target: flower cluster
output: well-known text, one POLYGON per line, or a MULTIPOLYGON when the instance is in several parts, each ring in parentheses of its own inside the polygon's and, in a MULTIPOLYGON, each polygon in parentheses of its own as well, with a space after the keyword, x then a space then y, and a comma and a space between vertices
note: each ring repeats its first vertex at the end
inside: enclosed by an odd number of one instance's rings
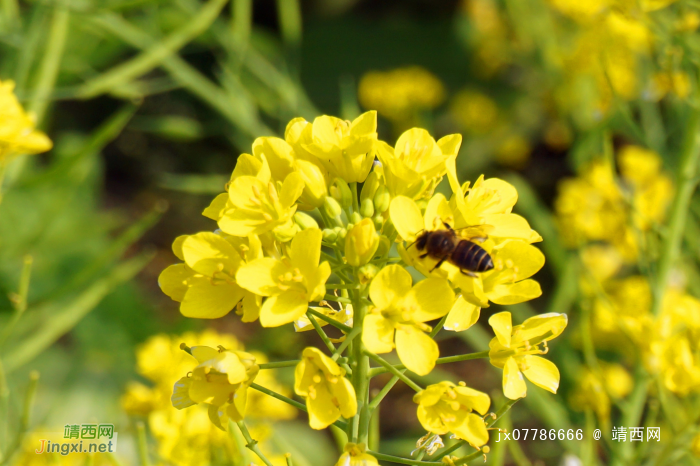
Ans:
MULTIPOLYGON (((439 330, 464 331, 478 322, 482 307, 520 303, 541 296, 540 286, 532 277, 544 264, 544 255, 532 244, 543 240, 524 218, 512 212, 519 195, 514 187, 501 179, 480 177, 472 184, 459 182, 455 164, 462 138, 454 133, 436 141, 427 131, 416 127, 403 133, 393 147, 377 138, 375 112, 367 112, 351 122, 324 115, 311 122, 298 118, 288 124, 284 139, 267 137, 254 141, 251 154, 240 155, 226 188, 203 213, 217 222, 219 230, 182 236, 174 240, 173 251, 182 262, 164 269, 159 280, 162 290, 180 304, 182 315, 200 318, 220 318, 236 308, 245 323, 258 320, 263 327, 276 327, 292 323, 298 332, 315 328, 332 354, 308 346, 297 361, 282 362, 283 366, 295 365, 295 393, 305 399, 311 428, 322 429, 334 424, 347 430, 349 443, 339 464, 377 464, 365 447, 370 416, 369 379, 383 371, 392 371, 417 391, 418 419, 431 435, 451 433, 478 449, 489 441, 485 421, 471 411, 486 414, 491 402, 486 394, 445 382, 422 389, 398 368, 427 376, 439 362, 440 350, 433 337, 439 330), (449 197, 434 191, 446 176, 452 193, 449 197), (381 356, 394 350, 402 364, 395 367, 381 356), (339 338, 326 335, 328 327, 341 332, 339 338), (382 367, 371 367, 370 361, 379 362, 382 367)), ((194 347, 190 351, 199 364, 176 385, 172 400, 179 407, 206 402, 214 424, 224 426, 226 419, 242 420, 246 393, 259 368, 249 354, 224 346, 228 350, 194 347)), ((566 316, 556 314, 528 320, 522 326, 494 325, 498 341, 488 354, 495 366, 504 368, 504 391, 511 400, 525 396, 525 384, 512 382, 521 371, 536 384, 556 393, 560 375, 552 363, 533 355, 542 353, 541 346, 564 331, 566 316)))

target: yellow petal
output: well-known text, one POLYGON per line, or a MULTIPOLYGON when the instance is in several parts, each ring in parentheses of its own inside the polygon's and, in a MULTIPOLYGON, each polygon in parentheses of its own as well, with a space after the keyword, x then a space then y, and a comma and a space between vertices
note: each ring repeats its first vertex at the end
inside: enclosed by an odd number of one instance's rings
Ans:
POLYGON ((211 232, 201 232, 194 235, 190 235, 184 242, 182 247, 185 260, 188 266, 197 272, 209 277, 213 277, 218 273, 225 272, 233 276, 241 263, 241 257, 229 242, 219 235, 211 232))
POLYGON ((544 336, 544 341, 548 341, 561 334, 568 324, 568 318, 566 314, 554 313, 545 313, 528 319, 522 324, 517 336, 518 342, 535 339, 541 340, 544 336))
POLYGON ((320 229, 316 228, 309 228, 298 233, 292 241, 289 256, 292 264, 300 269, 305 276, 311 275, 318 267, 321 251, 322 233, 320 229))
POLYGON ((436 142, 439 147, 444 155, 457 155, 461 146, 462 138, 461 134, 452 134, 443 137, 436 142))
POLYGON ((394 338, 394 327, 392 322, 379 314, 369 314, 364 319, 362 333, 362 341, 369 351, 379 354, 390 352, 394 346, 393 342, 394 338))
POLYGON ((197 403, 208 403, 213 405, 220 406, 225 403, 232 391, 232 386, 225 383, 211 383, 204 380, 195 380, 192 381, 189 392, 189 395, 192 400, 197 403))
POLYGON ((531 279, 530 279, 511 284, 497 285, 491 290, 486 292, 488 299, 497 304, 504 305, 516 304, 534 299, 541 296, 542 292, 539 283, 531 279))
POLYGON ((199 364, 203 363, 206 361, 217 358, 220 354, 218 350, 208 346, 199 345, 191 348, 191 355, 196 358, 199 364))
POLYGON ((466 417, 465 421, 458 429, 452 429, 453 433, 459 438, 467 441, 471 445, 475 447, 479 447, 486 444, 489 439, 489 435, 484 420, 479 416, 470 412, 466 417))
POLYGON ((406 297, 406 303, 416 310, 412 314, 413 320, 417 322, 424 322, 440 318, 449 312, 455 300, 454 293, 447 280, 440 278, 426 278, 415 285, 406 297))
POLYGON ((548 360, 539 356, 528 355, 524 356, 521 364, 524 368, 522 372, 532 383, 555 394, 557 393, 560 379, 560 374, 555 364, 548 360))
POLYGON ((437 193, 431 198, 426 207, 424 215, 424 229, 427 231, 431 231, 440 229, 444 230, 446 228, 443 223, 454 224, 454 216, 445 197, 441 193, 437 193))
POLYGON ((294 162, 294 156, 292 148, 285 140, 274 137, 260 137, 255 140, 252 145, 253 151, 253 155, 257 158, 261 159, 264 157, 268 162, 273 179, 278 180, 284 180, 286 176, 294 170, 293 166, 294 162))
POLYGON ((397 302, 407 295, 411 289, 412 279, 410 273, 400 266, 395 264, 384 267, 372 281, 370 285, 370 291, 369 293, 373 303, 380 309, 385 309, 390 308, 393 302, 397 302))
POLYGON ((213 220, 218 221, 223 215, 228 203, 229 197, 228 193, 221 193, 215 197, 215 198, 211 203, 202 213, 202 215, 213 220))
POLYGON ((522 398, 526 396, 527 388, 522 374, 519 369, 515 359, 511 357, 505 362, 503 377, 503 392, 506 397, 512 400, 522 398))
POLYGON ((395 337, 397 353, 402 363, 410 370, 419 375, 427 375, 434 368, 436 360, 439 356, 439 351, 437 343, 426 334, 414 327, 402 326, 404 327, 397 328, 395 337))
POLYGON ((263 296, 269 296, 277 294, 281 291, 278 286, 280 276, 288 272, 288 267, 281 262, 272 258, 267 257, 254 260, 241 266, 236 274, 236 281, 240 286, 253 293, 263 296))
POLYGON ((512 318, 510 312, 505 311, 493 315, 488 319, 489 324, 493 329, 498 340, 504 347, 510 347, 512 331, 512 318))
POLYGON ((391 201, 390 208, 390 214, 392 222, 400 236, 405 241, 414 241, 419 233, 424 230, 424 222, 419 208, 413 200, 404 196, 398 196, 391 201))
POLYGON ((280 204, 285 208, 291 207, 302 194, 305 185, 303 179, 299 173, 293 172, 288 175, 284 180, 281 191, 279 195, 280 204))
POLYGON ((247 375, 246 368, 236 354, 230 351, 226 351, 218 354, 222 355, 213 361, 212 368, 219 372, 227 375, 228 381, 231 384, 237 384, 247 380, 247 375))
POLYGON ((234 284, 229 284, 213 285, 207 281, 199 281, 190 286, 185 295, 180 308, 181 313, 186 317, 209 319, 219 318, 229 313, 242 298, 245 290, 234 284))
POLYGON ((517 282, 524 279, 529 278, 542 268, 545 262, 545 257, 538 248, 520 240, 507 240, 496 247, 493 251, 494 260, 499 259, 505 262, 512 262, 514 265, 514 274, 510 280, 517 282))
POLYGON ((333 383, 329 384, 332 395, 337 399, 340 411, 342 416, 347 419, 353 417, 357 412, 357 402, 355 390, 351 382, 346 377, 340 377, 337 383, 333 383))
POLYGON ((340 416, 340 412, 333 402, 333 396, 327 388, 325 384, 316 384, 315 396, 310 396, 305 399, 309 414, 309 421, 311 428, 319 430, 324 429, 337 420, 340 416))
POLYGON ((185 240, 190 236, 188 235, 181 235, 176 237, 172 245, 172 250, 177 258, 184 262, 184 257, 182 248, 185 240))
POLYGON ((262 306, 262 297, 246 290, 246 292, 242 300, 242 308, 243 314, 241 318, 241 321, 246 323, 253 322, 259 318, 260 310, 262 306))
POLYGON ((472 410, 474 410, 484 415, 488 412, 490 405, 490 399, 487 394, 469 387, 457 385, 453 389, 457 395, 457 401, 464 406, 472 410))
POLYGON ((308 307, 308 302, 305 296, 297 291, 293 290, 288 290, 278 296, 274 296, 267 299, 263 304, 260 314, 260 322, 263 327, 275 327, 290 323, 297 319, 305 313, 308 307))
POLYGON ((188 289, 187 281, 195 273, 184 264, 176 264, 168 267, 161 272, 158 279, 158 283, 162 291, 173 300, 178 302, 182 302, 188 289))
MULTIPOLYGON (((498 214, 489 214, 482 217, 485 224, 495 227, 489 233, 489 237, 500 238, 512 238, 521 239, 529 242, 533 237, 533 231, 526 219, 518 215, 510 213, 506 214, 496 213, 498 214)), ((539 237, 535 232, 535 237, 539 237)))
POLYGON ((423 404, 419 404, 417 411, 417 416, 419 421, 425 430, 440 435, 446 434, 449 430, 443 421, 438 410, 437 410, 431 406, 427 406, 423 404))
POLYGON ((375 110, 371 110, 362 114, 355 119, 351 124, 351 134, 363 135, 370 134, 376 132, 377 126, 377 113, 375 110))
POLYGON ((172 406, 179 410, 197 404, 189 397, 189 392, 191 385, 192 379, 188 377, 181 377, 174 385, 173 392, 171 398, 172 406))
POLYGON ((469 328, 478 321, 480 314, 480 307, 466 301, 461 295, 457 299, 451 309, 444 325, 445 330, 458 331, 463 331, 469 328))

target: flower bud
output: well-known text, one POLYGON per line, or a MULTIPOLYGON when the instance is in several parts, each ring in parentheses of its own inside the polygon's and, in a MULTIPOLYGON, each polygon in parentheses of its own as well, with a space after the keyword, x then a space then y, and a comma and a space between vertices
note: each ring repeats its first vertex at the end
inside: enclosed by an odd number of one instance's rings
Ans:
POLYGON ((349 208, 352 204, 352 193, 346 181, 340 178, 335 178, 331 186, 330 191, 333 198, 337 200, 343 208, 349 208))
POLYGON ((379 243, 379 237, 371 219, 364 219, 355 225, 349 230, 345 239, 345 256, 348 263, 354 266, 362 266, 371 260, 377 250, 379 243))
POLYGON ((346 228, 340 228, 339 232, 338 233, 339 239, 341 240, 346 238, 347 232, 346 228))
POLYGON ((382 227, 384 222, 384 217, 380 214, 378 214, 373 217, 373 221, 377 230, 381 230, 382 227))
POLYGON ((356 224, 362 221, 363 217, 357 212, 353 212, 350 216, 349 220, 351 224, 356 224))
POLYGON ((318 224, 314 218, 307 214, 302 212, 296 212, 294 215, 294 219, 301 229, 305 230, 309 228, 319 228, 318 224))
POLYGON ((375 212, 373 200, 369 199, 366 199, 361 202, 360 211, 363 217, 367 218, 375 216, 374 215, 374 210, 375 212))
POLYGON ((385 186, 380 186, 374 196, 374 202, 375 210, 379 213, 384 213, 389 207, 391 199, 390 194, 388 190, 385 186))
POLYGON ((297 170, 304 182, 305 186, 299 201, 302 205, 306 204, 312 208, 317 208, 322 206, 325 198, 328 194, 326 183, 326 179, 323 170, 317 165, 309 161, 300 159, 295 162, 297 170))
POLYGON ((377 190, 380 185, 381 180, 379 175, 376 171, 372 171, 367 178, 364 183, 361 191, 360 198, 361 202, 367 199, 373 199, 377 190))
POLYGON ((370 282, 376 276, 379 271, 379 268, 373 264, 368 263, 358 269, 357 275, 361 284, 366 284, 370 282))
POLYGON ((336 239, 337 241, 338 234, 339 233, 332 229, 325 229, 322 231, 323 235, 323 240, 330 243, 335 243, 336 239))
POLYGON ((323 208, 326 214, 330 217, 334 219, 339 216, 340 216, 342 212, 342 208, 336 199, 329 196, 324 199, 323 208))

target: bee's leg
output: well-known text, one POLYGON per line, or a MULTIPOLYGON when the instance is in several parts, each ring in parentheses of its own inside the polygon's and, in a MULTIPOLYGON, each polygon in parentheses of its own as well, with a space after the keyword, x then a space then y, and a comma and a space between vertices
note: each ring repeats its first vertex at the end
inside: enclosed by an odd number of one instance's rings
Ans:
POLYGON ((418 257, 421 259, 423 259, 429 255, 429 253, 425 253, 421 255, 418 257))
POLYGON ((453 230, 453 229, 450 225, 443 221, 442 220, 443 225, 449 230, 453 230))
POLYGON ((461 273, 474 278, 478 277, 479 276, 470 271, 466 271, 461 269, 460 270, 461 273))
POLYGON ((440 261, 429 271, 431 272, 440 267, 440 266, 446 259, 446 257, 441 258, 443 259, 438 260, 440 261))

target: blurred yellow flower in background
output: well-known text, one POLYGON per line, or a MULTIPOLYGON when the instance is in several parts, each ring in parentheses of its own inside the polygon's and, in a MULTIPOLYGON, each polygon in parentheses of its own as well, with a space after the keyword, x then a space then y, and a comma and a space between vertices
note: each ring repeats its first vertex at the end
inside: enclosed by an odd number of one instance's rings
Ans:
POLYGON ((445 89, 438 77, 422 67, 414 66, 384 72, 374 71, 366 73, 360 80, 358 90, 358 97, 362 106, 369 109, 376 109, 378 113, 388 119, 400 124, 413 122, 419 112, 432 109, 441 104, 445 98, 445 89))
POLYGON ((498 121, 499 110, 497 105, 491 98, 484 94, 475 90, 462 90, 453 97, 450 103, 450 111, 452 115, 467 132, 474 134, 483 134, 494 128, 498 121))
POLYGON ((52 141, 43 133, 35 129, 35 122, 33 117, 25 112, 14 93, 14 81, 0 81, 0 164, 20 154, 34 154, 49 151, 52 147, 52 141))
POLYGON ((345 445, 344 452, 339 458, 335 466, 379 466, 377 459, 366 452, 365 444, 357 444, 349 443, 345 445))
POLYGON ((611 400, 620 400, 627 396, 633 388, 633 379, 626 369, 621 364, 599 362, 600 371, 595 371, 589 368, 583 369, 578 377, 577 383, 570 397, 570 406, 577 411, 582 411, 586 409, 593 409, 601 423, 606 426, 610 421, 611 400))
POLYGON ((483 418, 473 413, 475 411, 485 416, 490 406, 490 399, 488 395, 468 387, 462 381, 458 385, 451 382, 445 381, 427 387, 413 396, 413 401, 419 405, 417 414, 422 426, 429 432, 442 435, 452 432, 457 438, 465 440, 471 445, 476 448, 480 447, 488 442, 489 436, 483 418))

